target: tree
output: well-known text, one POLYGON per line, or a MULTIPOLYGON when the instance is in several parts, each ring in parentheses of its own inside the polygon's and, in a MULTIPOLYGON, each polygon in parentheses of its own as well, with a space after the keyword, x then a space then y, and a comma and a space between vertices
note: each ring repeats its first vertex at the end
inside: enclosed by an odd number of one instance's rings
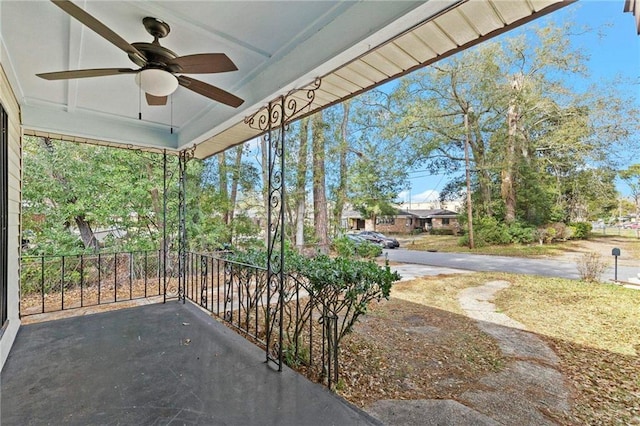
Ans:
POLYGON ((312 158, 313 168, 312 172, 313 176, 313 198, 314 216, 315 234, 318 241, 318 246, 321 253, 327 253, 329 248, 328 233, 328 223, 325 172, 325 138, 324 134, 325 128, 325 124, 323 120, 323 112, 321 111, 312 116, 312 158))
POLYGON ((349 135, 349 117, 351 102, 352 101, 348 100, 342 103, 343 116, 340 125, 337 129, 339 132, 338 140, 339 138, 338 150, 339 162, 338 183, 335 192, 335 203, 333 209, 333 221, 336 229, 340 227, 342 214, 347 200, 347 190, 348 176, 347 157, 350 149, 348 137, 349 135))
MULTIPOLYGON (((30 230, 37 251, 47 253, 63 253, 98 250, 99 246, 95 233, 97 229, 126 231, 126 237, 114 242, 119 248, 138 249, 158 248, 160 242, 163 223, 161 192, 163 186, 162 173, 162 156, 143 152, 63 142, 50 139, 24 137, 24 180, 23 189, 25 230, 30 230), (75 235, 76 229, 80 238, 75 235)), ((172 155, 169 159, 169 169, 175 168, 175 159, 172 155)))
POLYGON ((631 191, 631 195, 633 200, 635 204, 635 209, 636 219, 640 221, 640 163, 634 164, 628 167, 628 169, 620 171, 619 175, 625 182, 629 187, 631 191))
POLYGON ((393 205, 393 201, 397 198, 399 192, 405 187, 406 177, 406 172, 398 167, 385 167, 389 160, 388 156, 389 150, 383 142, 361 142, 362 155, 353 163, 349 177, 349 197, 354 207, 366 218, 371 219, 375 227, 378 218, 382 216, 396 215, 396 209, 393 205))
POLYGON ((304 235, 304 229, 306 210, 306 193, 308 161, 308 139, 309 119, 305 118, 301 120, 299 131, 299 147, 297 159, 296 177, 294 195, 293 199, 296 206, 296 226, 295 243, 300 251, 305 244, 304 235))
POLYGON ((465 132, 463 122, 466 115, 469 121, 471 157, 474 168, 474 209, 479 216, 493 216, 508 223, 520 220, 535 224, 556 220, 570 220, 585 205, 585 201, 576 196, 574 181, 591 179, 590 184, 580 184, 581 188, 602 187, 602 179, 612 177, 608 170, 615 169, 614 151, 630 147, 638 125, 624 118, 637 115, 618 89, 605 85, 580 92, 572 84, 585 75, 585 54, 570 45, 571 22, 560 26, 550 23, 524 33, 488 43, 455 56, 423 71, 407 76, 392 94, 387 116, 387 137, 402 135, 414 152, 415 163, 439 172, 457 173, 462 163, 465 132))

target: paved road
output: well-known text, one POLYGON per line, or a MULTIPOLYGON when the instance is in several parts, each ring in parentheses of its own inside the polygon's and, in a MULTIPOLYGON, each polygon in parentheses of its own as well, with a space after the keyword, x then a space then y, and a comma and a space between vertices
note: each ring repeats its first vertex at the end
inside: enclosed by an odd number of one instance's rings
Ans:
MULTIPOLYGON (((575 279, 580 278, 576 263, 563 262, 551 259, 531 259, 500 256, 481 255, 461 253, 447 253, 416 251, 399 248, 400 249, 384 250, 390 261, 456 269, 487 272, 492 271, 526 274, 575 279)), ((636 267, 618 267, 618 279, 626 281, 640 272, 640 264, 636 267)), ((610 266, 601 277, 601 281, 608 281, 614 278, 613 258, 610 266)))

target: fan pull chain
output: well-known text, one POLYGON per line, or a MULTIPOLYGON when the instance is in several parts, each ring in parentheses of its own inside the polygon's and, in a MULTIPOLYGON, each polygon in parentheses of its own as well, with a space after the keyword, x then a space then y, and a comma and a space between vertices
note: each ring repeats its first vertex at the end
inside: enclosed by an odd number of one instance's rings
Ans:
MULTIPOLYGON (((139 120, 142 120, 141 106, 142 102, 141 103, 142 95, 142 90, 140 86, 139 89, 139 112, 138 116, 139 120)), ((141 77, 142 79, 142 76, 141 77)))
POLYGON ((171 94, 170 97, 170 133, 173 134, 173 94, 171 94))

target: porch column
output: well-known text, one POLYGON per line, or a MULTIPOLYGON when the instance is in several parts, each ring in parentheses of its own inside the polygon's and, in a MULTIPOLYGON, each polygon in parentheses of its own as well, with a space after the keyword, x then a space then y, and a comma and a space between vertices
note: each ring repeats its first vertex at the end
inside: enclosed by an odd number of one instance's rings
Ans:
POLYGON ((178 300, 186 301, 185 293, 186 289, 187 273, 187 252, 188 248, 187 241, 186 216, 186 173, 188 157, 186 150, 179 153, 179 185, 178 204, 179 224, 178 237, 179 251, 178 249, 179 263, 178 292, 178 300))
POLYGON ((263 131, 267 150, 267 216, 267 306, 265 323, 266 335, 266 360, 275 364, 280 372, 282 371, 283 361, 283 329, 285 269, 285 176, 285 138, 288 124, 302 117, 305 109, 313 103, 315 92, 320 86, 320 80, 318 79, 307 88, 291 92, 272 101, 252 116, 245 119, 245 123, 251 127, 263 131))
POLYGON ((167 177, 167 154, 166 149, 163 152, 163 206, 162 247, 163 288, 163 303, 166 303, 167 291, 167 250, 168 246, 167 241, 167 200, 168 196, 167 177))

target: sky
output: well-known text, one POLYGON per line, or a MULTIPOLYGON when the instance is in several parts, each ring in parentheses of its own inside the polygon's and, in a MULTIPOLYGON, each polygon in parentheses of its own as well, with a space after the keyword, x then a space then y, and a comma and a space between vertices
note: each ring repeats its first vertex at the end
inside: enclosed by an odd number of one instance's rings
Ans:
MULTIPOLYGON (((588 26, 600 30, 583 34, 572 40, 573 44, 589 53, 591 58, 588 66, 590 73, 590 81, 595 82, 605 79, 612 79, 618 76, 639 83, 629 89, 635 92, 640 105, 640 37, 637 33, 634 17, 631 13, 623 13, 624 0, 581 0, 530 24, 536 25, 549 19, 561 21, 571 19, 580 27, 588 26)), ((439 192, 451 177, 443 176, 431 176, 425 172, 412 172, 410 176, 410 189, 401 193, 398 201, 411 202, 412 203, 437 200, 439 192)), ((628 187, 622 182, 617 182, 617 188, 625 197, 629 192, 628 187)), ((504 34, 507 37, 521 31, 526 31, 527 25, 504 34)), ((640 159, 629 159, 636 162, 640 159)))

